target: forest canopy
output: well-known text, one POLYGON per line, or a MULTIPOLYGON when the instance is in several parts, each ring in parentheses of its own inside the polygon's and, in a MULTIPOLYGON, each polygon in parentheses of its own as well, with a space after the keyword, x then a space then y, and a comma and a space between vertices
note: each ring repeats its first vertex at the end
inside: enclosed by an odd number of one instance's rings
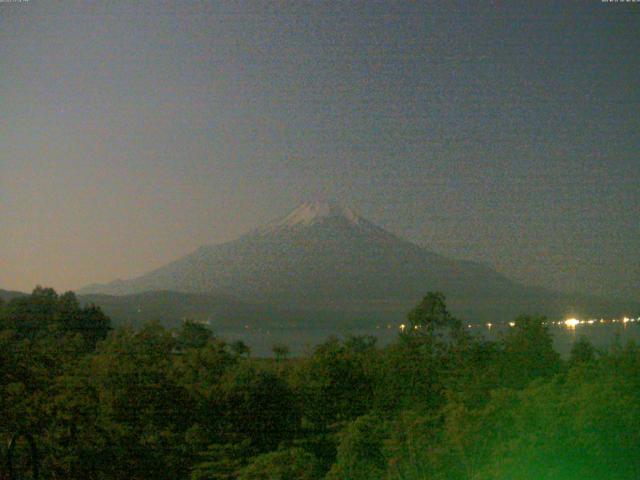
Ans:
POLYGON ((81 306, 72 292, 59 295, 51 289, 37 287, 32 294, 0 304, 0 431, 1 479, 20 478, 37 472, 45 479, 194 479, 410 480, 425 479, 640 479, 640 349, 632 343, 600 352, 583 339, 576 342, 569 358, 563 359, 553 350, 552 340, 543 318, 522 316, 514 320, 516 326, 494 342, 469 335, 447 309, 444 295, 430 292, 407 316, 408 328, 390 346, 379 348, 374 337, 329 338, 307 355, 292 358, 286 345, 275 345, 273 358, 254 358, 245 344, 224 342, 204 325, 185 321, 180 329, 169 330, 152 321, 140 329, 112 328, 108 319, 97 306, 81 306))

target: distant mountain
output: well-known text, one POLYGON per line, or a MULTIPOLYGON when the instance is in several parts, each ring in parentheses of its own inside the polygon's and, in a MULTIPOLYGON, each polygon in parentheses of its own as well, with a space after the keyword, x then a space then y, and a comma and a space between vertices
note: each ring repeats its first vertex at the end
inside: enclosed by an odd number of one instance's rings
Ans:
POLYGON ((335 321, 339 322, 346 329, 338 329, 335 333, 355 327, 361 327, 365 324, 349 314, 319 309, 313 311, 296 309, 290 307, 257 303, 244 303, 232 298, 213 294, 201 294, 170 291, 150 291, 136 294, 124 295, 88 294, 77 296, 82 305, 93 304, 98 305, 110 318, 115 326, 128 325, 138 327, 150 321, 157 321, 169 328, 179 327, 184 320, 191 320, 208 324, 215 332, 228 331, 237 331, 248 326, 252 328, 259 326, 267 326, 272 329, 303 328, 319 324, 328 325, 335 321))
POLYGON ((243 304, 274 306, 278 311, 313 312, 333 312, 337 318, 365 319, 374 316, 379 319, 400 319, 427 291, 437 290, 445 293, 453 312, 466 320, 506 321, 523 312, 559 316, 567 314, 600 315, 618 315, 638 305, 598 299, 584 295, 570 296, 546 289, 519 284, 483 264, 444 257, 394 235, 368 221, 347 208, 332 203, 305 203, 286 216, 227 243, 202 247, 188 255, 137 278, 86 287, 78 292, 84 294, 129 295, 152 291, 168 291, 233 298, 243 304))
MULTIPOLYGON (((234 319, 256 320, 263 312, 262 308, 245 305, 233 299, 216 295, 198 294, 164 291, 152 291, 138 294, 117 296, 100 294, 77 295, 78 301, 83 305, 95 304, 100 306, 103 311, 107 314, 116 326, 129 325, 136 327, 150 321, 157 321, 168 327, 178 327, 183 320, 188 319, 210 324, 219 328, 224 328, 234 319)), ((28 296, 26 293, 0 289, 0 298, 7 303, 13 299, 28 296)))
POLYGON ((184 320, 188 319, 210 324, 219 327, 224 327, 234 318, 254 319, 260 309, 241 303, 234 299, 218 295, 186 293, 167 291, 151 291, 129 295, 86 294, 77 296, 81 304, 97 304, 113 320, 114 325, 128 325, 137 326, 150 321, 157 321, 168 327, 177 327, 184 320))
POLYGON ((0 298, 3 301, 7 302, 13 299, 19 297, 27 295, 24 292, 12 291, 0 289, 0 298))

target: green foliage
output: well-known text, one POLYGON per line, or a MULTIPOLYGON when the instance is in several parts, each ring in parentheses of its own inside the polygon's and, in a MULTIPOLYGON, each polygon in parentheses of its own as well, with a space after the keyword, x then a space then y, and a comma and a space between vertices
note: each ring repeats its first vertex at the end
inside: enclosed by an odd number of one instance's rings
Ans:
POLYGON ((293 393, 287 384, 274 373, 258 369, 246 362, 241 362, 226 371, 220 381, 216 398, 212 399, 221 421, 221 434, 229 441, 250 439, 253 446, 259 451, 263 451, 275 448, 281 442, 294 436, 299 427, 300 414, 295 405, 293 393))
POLYGON ((320 478, 317 460, 314 455, 300 448, 290 448, 260 455, 254 458, 249 465, 242 469, 239 474, 238 480, 315 480, 320 478))
POLYGON ((570 364, 586 364, 591 362, 596 358, 596 353, 595 349, 591 343, 582 335, 573 345, 570 354, 570 364))
POLYGON ((298 364, 293 380, 295 390, 298 396, 305 419, 315 427, 321 430, 325 430, 335 423, 351 420, 364 413, 370 408, 372 401, 372 380, 367 374, 363 362, 363 357, 340 343, 335 337, 318 346, 313 356, 298 364))
POLYGON ((246 345, 243 341, 239 340, 232 342, 230 345, 231 350, 237 355, 240 356, 246 356, 248 357, 250 355, 251 351, 250 347, 246 345))
POLYGON ((279 344, 273 346, 272 350, 274 355, 276 359, 276 361, 280 361, 285 360, 290 353, 290 352, 289 348, 285 345, 279 344))
POLYGON ((442 419, 440 415, 429 410, 425 411, 418 405, 412 409, 405 409, 398 413, 389 423, 388 429, 389 433, 388 437, 385 441, 385 456, 387 460, 387 476, 394 479, 408 479, 431 478, 440 466, 437 460, 437 453, 443 451, 439 441, 442 423, 442 419))
POLYGON ((446 300, 444 294, 440 292, 430 292, 408 313, 407 318, 409 326, 408 331, 408 335, 433 336, 437 329, 448 328, 456 328, 460 322, 451 315, 446 305, 446 300))
POLYGON ((500 342, 503 349, 502 362, 502 373, 503 379, 502 386, 519 388, 525 386, 531 381, 537 378, 551 376, 558 372, 561 366, 560 356, 553 348, 553 341, 548 329, 544 322, 544 318, 540 317, 520 316, 515 321, 515 327, 508 330, 500 342))
POLYGON ((213 333, 206 325, 189 320, 184 322, 177 336, 177 346, 182 349, 196 348, 202 348, 208 343, 213 340, 213 333))
POLYGON ((84 307, 80 306, 73 292, 67 292, 59 297, 53 289, 36 287, 31 295, 12 299, 3 309, 3 313, 0 317, 0 330, 11 330, 18 339, 36 340, 37 338, 78 334, 84 339, 86 350, 93 350, 99 341, 105 339, 111 328, 109 318, 105 316, 98 307, 91 305, 84 307))
POLYGON ((442 403, 441 365, 434 352, 433 344, 414 341, 405 337, 399 342, 390 346, 380 353, 373 385, 373 406, 375 410, 388 415, 392 415, 402 409, 422 405, 426 408, 435 409, 442 403))
POLYGON ((201 461, 195 465, 191 474, 191 480, 232 480, 238 478, 238 474, 251 456, 250 442, 248 439, 238 443, 220 444, 212 444, 200 455, 201 461))
POLYGON ((221 377, 229 368, 237 364, 238 359, 229 352, 225 343, 216 341, 208 343, 199 348, 190 349, 173 357, 172 373, 176 381, 191 393, 196 399, 209 400, 214 394, 221 377))
MULTIPOLYGON (((586 340, 578 340, 565 363, 553 349, 550 335, 542 318, 524 316, 497 342, 482 341, 466 334, 447 310, 443 295, 430 292, 408 316, 411 329, 391 345, 380 350, 372 337, 348 337, 343 343, 332 337, 307 357, 283 360, 288 352, 284 345, 274 349, 281 361, 249 358, 249 348, 241 342, 227 345, 201 324, 186 321, 176 333, 151 322, 138 330, 122 328, 109 333, 109 321, 98 308, 80 306, 72 292, 58 296, 54 290, 37 287, 32 295, 0 304, 0 440, 4 445, 17 432, 29 432, 39 446, 42 478, 107 480, 186 479, 198 480, 305 479, 439 480, 640 479, 640 349, 632 343, 624 347, 618 342, 609 352, 597 352, 586 340)), ((28 445, 21 440, 15 453, 20 476, 28 471, 28 445)))
POLYGON ((170 332, 155 324, 151 324, 139 331, 119 330, 100 346, 88 364, 89 384, 97 399, 97 425, 109 441, 113 474, 129 478, 173 478, 187 473, 188 467, 185 462, 188 458, 182 449, 184 434, 189 425, 190 413, 193 408, 188 392, 176 382, 170 373, 175 342, 170 332))
POLYGON ((383 451, 383 446, 386 435, 384 422, 378 417, 371 415, 365 415, 352 422, 340 435, 340 443, 337 450, 337 460, 325 478, 329 480, 367 480, 379 478, 383 478, 386 467, 386 460, 383 451))
POLYGON ((513 479, 546 478, 577 478, 611 479, 636 478, 640 472, 640 460, 637 455, 640 447, 640 390, 637 375, 619 364, 640 366, 640 357, 637 350, 631 350, 602 363, 596 370, 589 371, 579 367, 569 372, 567 377, 550 382, 536 382, 518 394, 517 402, 503 412, 511 419, 509 427, 494 447, 494 453, 484 478, 513 479), (620 370, 614 372, 607 368, 617 364, 620 370))

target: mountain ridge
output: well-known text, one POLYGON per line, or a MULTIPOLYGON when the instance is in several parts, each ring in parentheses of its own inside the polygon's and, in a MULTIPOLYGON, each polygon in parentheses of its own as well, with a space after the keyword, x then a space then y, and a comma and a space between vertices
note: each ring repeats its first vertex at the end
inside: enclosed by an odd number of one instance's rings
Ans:
POLYGON ((527 286, 512 280, 482 263, 448 258, 393 234, 340 205, 327 202, 304 203, 284 216, 228 242, 203 246, 191 253, 136 278, 82 288, 78 294, 97 293, 113 295, 127 295, 156 290, 168 290, 186 293, 215 294, 236 298, 240 301, 303 311, 332 308, 337 312, 352 312, 356 315, 375 314, 375 306, 386 305, 390 313, 399 319, 428 290, 438 290, 445 293, 454 312, 466 319, 506 321, 521 313, 560 315, 580 309, 586 313, 601 314, 603 309, 598 304, 611 306, 611 302, 592 299, 588 296, 567 295, 544 288, 527 286))

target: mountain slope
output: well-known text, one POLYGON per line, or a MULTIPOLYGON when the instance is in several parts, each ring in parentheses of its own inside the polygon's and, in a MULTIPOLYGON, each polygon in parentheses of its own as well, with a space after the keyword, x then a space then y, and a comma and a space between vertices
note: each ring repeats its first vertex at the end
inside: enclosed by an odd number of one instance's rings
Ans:
POLYGON ((25 293, 16 291, 12 291, 0 289, 0 299, 3 301, 7 302, 15 298, 18 298, 26 295, 25 293))
POLYGON ((218 329, 226 326, 236 318, 242 318, 246 320, 257 318, 261 308, 243 304, 232 298, 217 295, 177 292, 160 290, 128 295, 121 295, 87 294, 78 296, 79 301, 83 304, 97 304, 110 317, 115 325, 126 325, 139 326, 150 321, 157 321, 170 328, 177 327, 186 319, 212 324, 218 329))
POLYGON ((79 292, 121 295, 157 290, 228 295, 246 302, 265 304, 303 311, 332 311, 362 316, 381 314, 398 319, 428 290, 439 290, 445 293, 454 312, 464 318, 478 320, 507 320, 522 312, 562 315, 570 311, 580 310, 585 313, 600 314, 601 302, 588 297, 572 298, 544 289, 527 287, 512 281, 488 267, 474 262, 449 259, 399 238, 343 207, 326 203, 308 203, 302 205, 286 216, 230 242, 202 247, 186 256, 138 278, 87 287, 79 292))

